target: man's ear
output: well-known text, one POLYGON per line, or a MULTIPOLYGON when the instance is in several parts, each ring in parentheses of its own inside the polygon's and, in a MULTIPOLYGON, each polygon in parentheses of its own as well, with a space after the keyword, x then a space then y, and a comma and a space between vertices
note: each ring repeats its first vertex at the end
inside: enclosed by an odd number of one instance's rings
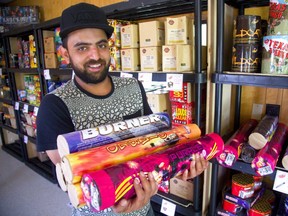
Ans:
POLYGON ((59 48, 61 56, 64 58, 66 63, 69 64, 70 62, 68 50, 62 46, 59 47, 59 48))

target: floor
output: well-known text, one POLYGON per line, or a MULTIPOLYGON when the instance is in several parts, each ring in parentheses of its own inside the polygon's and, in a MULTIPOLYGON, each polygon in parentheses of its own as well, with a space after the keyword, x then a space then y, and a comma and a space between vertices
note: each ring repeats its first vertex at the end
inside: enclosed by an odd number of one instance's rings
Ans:
POLYGON ((23 163, 0 148, 0 216, 67 216, 71 215, 68 195, 58 187, 58 185, 52 183, 34 171, 23 163))

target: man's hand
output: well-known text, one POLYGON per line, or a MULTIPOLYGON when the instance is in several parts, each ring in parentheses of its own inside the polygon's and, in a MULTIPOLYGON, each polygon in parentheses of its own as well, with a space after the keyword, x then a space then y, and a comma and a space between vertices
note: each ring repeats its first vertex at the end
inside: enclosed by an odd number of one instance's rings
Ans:
POLYGON ((144 207, 149 202, 151 197, 157 193, 158 187, 158 186, 151 172, 148 173, 148 177, 142 172, 140 172, 139 179, 137 178, 134 179, 134 186, 136 194, 136 197, 128 200, 124 199, 120 200, 117 204, 112 207, 114 212, 117 213, 126 213, 138 210, 144 207))
POLYGON ((192 157, 193 159, 190 165, 190 170, 185 170, 185 171, 182 176, 182 180, 186 181, 187 179, 191 179, 199 175, 208 167, 209 163, 208 161, 204 159, 202 154, 197 153, 192 157))

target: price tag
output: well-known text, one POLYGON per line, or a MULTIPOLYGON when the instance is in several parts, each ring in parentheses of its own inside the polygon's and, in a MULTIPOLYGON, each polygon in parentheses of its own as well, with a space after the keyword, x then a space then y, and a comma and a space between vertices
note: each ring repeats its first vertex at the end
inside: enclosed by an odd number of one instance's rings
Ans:
POLYGON ((36 116, 37 116, 39 108, 38 107, 34 107, 33 111, 33 115, 36 116))
POLYGON ((28 113, 29 109, 29 105, 28 104, 24 104, 23 109, 23 113, 28 113))
POLYGON ((120 73, 120 77, 131 77, 129 78, 133 77, 133 74, 122 72, 120 73))
POLYGON ((166 90, 182 91, 183 85, 183 74, 171 74, 167 73, 166 77, 166 81, 167 85, 166 90))
POLYGON ((46 80, 50 80, 51 78, 50 74, 50 70, 49 69, 45 69, 44 72, 44 76, 46 80))
POLYGON ((146 82, 151 83, 152 81, 152 73, 139 73, 138 76, 138 80, 142 82, 146 82))
POLYGON ((288 194, 288 174, 287 170, 286 172, 281 170, 277 170, 276 173, 275 179, 274 181, 273 190, 278 191, 282 193, 288 194))
POLYGON ((24 139, 23 140, 26 145, 28 142, 28 136, 24 135, 24 139))
POLYGON ((15 102, 14 110, 15 108, 15 110, 19 110, 19 102, 15 102))
POLYGON ((164 199, 162 201, 161 208, 160 212, 168 216, 174 216, 175 214, 176 208, 176 204, 170 202, 164 199))

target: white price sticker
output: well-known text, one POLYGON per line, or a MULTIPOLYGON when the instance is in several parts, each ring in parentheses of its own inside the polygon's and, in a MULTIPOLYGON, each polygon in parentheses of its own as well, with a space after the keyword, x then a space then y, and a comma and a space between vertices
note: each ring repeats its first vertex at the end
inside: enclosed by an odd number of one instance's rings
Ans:
POLYGON ((24 104, 23 109, 23 113, 28 113, 29 107, 29 105, 28 104, 24 104))
POLYGON ((162 201, 161 208, 160 212, 168 216, 174 216, 175 214, 176 208, 176 204, 170 202, 164 199, 162 201))
POLYGON ((166 78, 166 84, 167 82, 166 87, 167 85, 166 90, 182 91, 183 85, 183 74, 171 74, 167 73, 166 78))
POLYGON ((27 144, 28 142, 28 136, 24 135, 24 143, 27 144))
POLYGON ((50 74, 50 70, 49 69, 45 69, 44 72, 44 76, 46 80, 50 80, 51 78, 50 74))
POLYGON ((142 82, 146 82, 151 83, 152 81, 152 73, 139 73, 138 76, 138 80, 142 82))
POLYGON ((15 108, 15 110, 19 110, 19 102, 15 102, 14 110, 15 108))
POLYGON ((129 78, 133 77, 133 74, 122 72, 120 73, 120 77, 131 77, 129 78))
POLYGON ((33 112, 34 116, 37 116, 39 108, 38 107, 34 107, 33 112))
POLYGON ((278 191, 282 193, 288 194, 288 173, 287 171, 277 170, 276 173, 275 179, 274 181, 273 190, 278 191))

